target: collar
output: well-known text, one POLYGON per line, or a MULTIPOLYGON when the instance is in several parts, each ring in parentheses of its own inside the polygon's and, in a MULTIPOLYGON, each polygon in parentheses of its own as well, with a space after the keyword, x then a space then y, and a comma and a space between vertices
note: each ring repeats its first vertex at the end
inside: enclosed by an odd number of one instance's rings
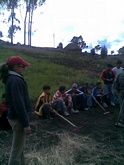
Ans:
POLYGON ((24 77, 22 75, 17 73, 18 72, 12 71, 9 70, 8 72, 9 74, 18 76, 22 78, 24 77))

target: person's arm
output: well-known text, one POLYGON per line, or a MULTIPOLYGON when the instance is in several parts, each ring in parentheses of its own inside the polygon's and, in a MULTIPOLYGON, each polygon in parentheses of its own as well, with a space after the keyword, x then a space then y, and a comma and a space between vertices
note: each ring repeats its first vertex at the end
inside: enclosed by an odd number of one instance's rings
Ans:
POLYGON ((105 77, 105 71, 104 69, 101 75, 101 77, 103 81, 107 80, 105 77))
POLYGON ((120 73, 117 77, 115 84, 115 87, 118 92, 121 91, 119 90, 120 86, 119 80, 120 75, 120 73))
POLYGON ((93 87, 92 93, 94 97, 97 97, 97 91, 96 86, 94 89, 93 87))

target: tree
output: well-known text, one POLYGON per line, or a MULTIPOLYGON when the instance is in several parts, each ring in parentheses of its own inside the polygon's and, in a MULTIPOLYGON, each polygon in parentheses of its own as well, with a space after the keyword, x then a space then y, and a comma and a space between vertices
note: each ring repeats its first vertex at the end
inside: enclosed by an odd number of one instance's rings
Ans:
POLYGON ((4 37, 3 36, 3 34, 1 30, 0 32, 0 38, 4 37))
POLYGON ((42 6, 46 0, 24 0, 26 4, 26 9, 24 23, 24 45, 26 45, 26 36, 27 22, 27 16, 28 18, 28 45, 31 45, 31 40, 32 30, 33 16, 34 11, 38 6, 42 6))
POLYGON ((95 56, 95 48, 92 48, 91 51, 91 55, 94 56, 95 56))
POLYGON ((124 55, 124 46, 118 50, 118 52, 120 55, 124 55))
POLYGON ((105 45, 102 47, 101 48, 101 57, 104 58, 107 56, 108 51, 105 45))
POLYGON ((95 51, 99 52, 97 51, 101 50, 101 46, 100 45, 97 45, 94 47, 95 51))
POLYGON ((115 54, 114 53, 114 50, 111 50, 111 55, 115 54))
POLYGON ((83 37, 81 35, 78 37, 75 36, 71 39, 71 43, 73 43, 77 44, 78 47, 82 49, 88 48, 88 46, 87 46, 85 41, 83 41, 83 37))
POLYGON ((14 34, 17 32, 15 31, 22 29, 18 26, 15 26, 17 25, 13 23, 15 22, 16 20, 19 24, 20 22, 16 17, 15 9, 17 8, 20 1, 21 0, 1 0, 0 3, 1 6, 6 6, 7 10, 10 11, 10 15, 8 19, 8 22, 11 22, 11 24, 8 30, 8 36, 11 40, 12 45, 13 44, 13 40, 14 34))

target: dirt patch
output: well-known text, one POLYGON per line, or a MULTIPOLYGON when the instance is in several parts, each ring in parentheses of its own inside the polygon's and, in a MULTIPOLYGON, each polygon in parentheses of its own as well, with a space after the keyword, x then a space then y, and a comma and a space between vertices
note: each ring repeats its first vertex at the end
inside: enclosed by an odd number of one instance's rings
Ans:
MULTIPOLYGON (((47 147, 54 146, 59 142, 58 134, 65 132, 71 133, 74 135, 78 135, 83 137, 87 136, 99 143, 102 146, 99 146, 106 150, 107 154, 107 158, 106 159, 104 154, 103 159, 104 160, 99 160, 102 162, 98 164, 101 165, 107 165, 105 164, 114 165, 123 165, 124 163, 124 158, 123 160, 124 152, 123 146, 124 142, 124 128, 118 128, 114 125, 116 121, 119 111, 119 105, 116 105, 116 107, 112 107, 112 106, 107 109, 110 113, 106 115, 104 115, 102 110, 98 107, 94 109, 90 109, 89 111, 80 111, 79 114, 73 114, 66 118, 68 119, 78 127, 83 126, 82 128, 75 131, 74 130, 73 126, 72 126, 62 119, 56 116, 53 120, 44 120, 38 117, 33 114, 30 115, 30 122, 32 130, 32 134, 27 137, 27 143, 25 148, 25 152, 28 153, 32 151, 33 150, 38 151, 42 149, 47 147)), ((9 131, 5 132, 1 131, 0 134, 0 164, 3 165, 7 163, 8 158, 11 145, 12 135, 12 131, 9 131)), ((78 154, 76 158, 78 162, 79 160, 80 154, 78 154)), ((97 165, 97 162, 87 162, 88 164, 93 163, 97 165)), ((85 161, 80 158, 80 162, 84 163, 85 161)), ((101 148, 98 148, 98 153, 100 149, 101 151, 101 148)))

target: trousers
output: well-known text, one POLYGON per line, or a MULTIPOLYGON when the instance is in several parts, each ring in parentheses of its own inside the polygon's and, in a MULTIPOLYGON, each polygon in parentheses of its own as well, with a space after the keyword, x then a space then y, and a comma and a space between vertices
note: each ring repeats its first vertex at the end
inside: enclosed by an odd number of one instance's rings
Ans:
POLYGON ((25 160, 23 150, 25 142, 25 137, 24 130, 21 123, 18 119, 14 120, 8 120, 10 125, 11 125, 13 132, 13 137, 11 150, 9 158, 8 165, 25 165, 25 160))

